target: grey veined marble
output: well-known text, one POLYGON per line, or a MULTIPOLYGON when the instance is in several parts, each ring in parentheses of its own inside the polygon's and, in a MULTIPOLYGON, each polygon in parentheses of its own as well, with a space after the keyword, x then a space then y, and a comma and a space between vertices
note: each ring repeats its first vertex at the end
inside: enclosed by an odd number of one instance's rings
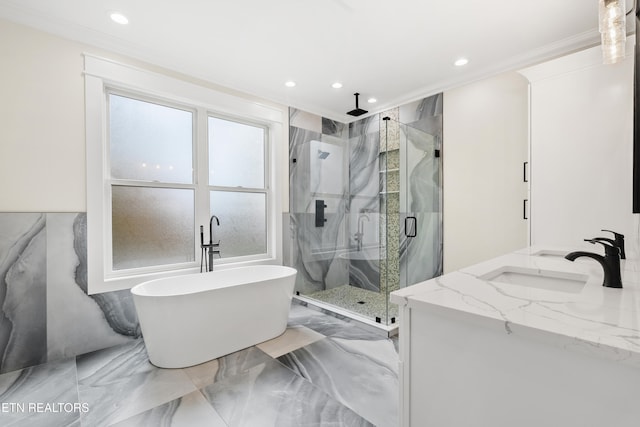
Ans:
POLYGON ((83 424, 94 426, 105 426, 119 422, 190 393, 197 389, 183 369, 160 369, 150 364, 143 340, 138 340, 133 342, 77 357, 78 387, 80 401, 89 405, 91 409, 88 413, 82 415, 83 424))
POLYGON ((0 372, 7 372, 100 349, 127 342, 140 337, 140 330, 131 296, 128 291, 111 292, 88 296, 87 291, 87 258, 86 213, 0 213, 0 372))
POLYGON ((44 214, 28 213, 0 213, 0 366, 0 372, 8 372, 25 367, 39 364, 45 362, 47 353, 46 340, 47 335, 46 314, 47 295, 46 290, 46 223, 44 214))
POLYGON ((256 366, 237 375, 222 380, 201 390, 204 395, 229 426, 240 427, 288 427, 333 425, 348 426, 374 426, 372 424, 306 380, 272 359, 256 366))
MULTIPOLYGON (((296 360, 287 367, 256 346, 195 366, 183 369, 159 369, 149 363, 143 340, 137 340, 87 354, 0 375, 0 416, 0 426, 148 426, 187 427, 210 426, 216 427, 361 426, 386 425, 380 414, 394 409, 396 400, 392 397, 383 405, 370 391, 375 390, 384 394, 388 380, 398 377, 393 371, 398 359, 389 340, 362 330, 352 323, 294 304, 291 313, 287 347, 300 350, 281 361, 296 360), (328 342, 321 333, 313 332, 311 341, 308 328, 296 327, 298 322, 332 334, 333 339, 328 342), (381 407, 374 409, 359 404, 354 397, 359 388, 362 400, 381 407), (308 355, 322 357, 321 366, 326 372, 318 373, 315 367, 321 365, 308 359, 308 355), (28 404, 40 404, 43 410, 30 412, 28 404), (360 381, 367 377, 367 381, 347 386, 344 381, 360 381), (308 346, 314 341, 324 341, 326 345, 308 346), (332 378, 345 375, 345 369, 349 370, 347 379, 332 378), (342 387, 341 394, 335 393, 335 387, 342 387)), ((283 337, 259 345, 266 349, 283 337)))
POLYGON ((369 341, 331 337, 313 343, 279 358, 278 360, 300 375, 307 379, 343 404, 356 412, 378 427, 396 427, 398 418, 398 384, 397 355, 392 341, 387 339, 374 341, 369 341))
POLYGON ((0 375, 0 401, 2 405, 0 413, 0 426, 31 426, 35 427, 66 426, 80 426, 80 418, 82 413, 88 411, 90 407, 80 404, 78 399, 75 360, 72 358, 0 375))
POLYGON ((124 343, 140 337, 141 333, 130 291, 118 291, 87 296, 87 259, 86 214, 68 214, 47 214, 47 270, 48 274, 47 293, 48 356, 50 360, 65 357, 78 355, 124 343))

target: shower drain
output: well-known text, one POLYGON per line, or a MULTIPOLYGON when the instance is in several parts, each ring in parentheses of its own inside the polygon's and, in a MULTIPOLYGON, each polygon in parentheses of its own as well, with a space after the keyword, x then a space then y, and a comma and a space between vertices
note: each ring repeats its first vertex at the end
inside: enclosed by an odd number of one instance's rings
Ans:
POLYGON ((364 304, 367 302, 363 301, 359 301, 356 303, 360 304, 364 304))

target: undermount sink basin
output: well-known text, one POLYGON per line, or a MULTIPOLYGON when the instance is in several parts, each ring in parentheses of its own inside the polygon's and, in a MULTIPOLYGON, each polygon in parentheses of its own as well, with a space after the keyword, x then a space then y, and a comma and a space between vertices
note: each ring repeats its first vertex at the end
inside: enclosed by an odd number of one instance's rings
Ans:
POLYGON ((579 293, 587 282, 589 277, 583 274, 561 271, 543 270, 531 268, 514 266, 504 266, 483 275, 480 278, 484 280, 534 288, 555 291, 570 293, 579 293))
POLYGON ((569 252, 565 251, 549 249, 542 249, 535 252, 531 253, 532 256, 545 257, 564 258, 564 256, 569 252))

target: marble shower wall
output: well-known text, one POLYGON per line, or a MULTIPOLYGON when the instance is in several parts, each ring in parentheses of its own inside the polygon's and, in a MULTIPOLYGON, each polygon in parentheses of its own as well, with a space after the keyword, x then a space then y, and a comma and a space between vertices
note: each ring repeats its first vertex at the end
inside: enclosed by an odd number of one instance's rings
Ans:
POLYGON ((406 144, 405 163, 400 166, 404 171, 405 181, 401 183, 401 205, 399 224, 400 284, 408 286, 441 275, 443 271, 443 263, 442 170, 443 130, 442 123, 443 118, 442 111, 443 94, 441 93, 399 107, 400 137, 406 144), (404 228, 406 215, 412 215, 417 218, 418 230, 417 236, 413 238, 406 238, 404 228))
POLYGON ((0 374, 50 361, 57 360, 128 342, 141 336, 140 329, 130 292, 126 290, 87 296, 86 213, 0 213, 0 374))
POLYGON ((290 243, 288 264, 297 269, 296 290, 302 294, 308 294, 348 284, 348 263, 341 255, 348 246, 346 216, 348 201, 348 169, 349 155, 347 141, 347 128, 344 124, 291 108, 290 113, 290 138, 289 142, 290 166, 290 205, 288 237, 290 243), (324 202, 326 223, 321 227, 316 227, 315 221, 316 203, 319 199, 324 202))
POLYGON ((296 109, 290 108, 290 212, 284 219, 290 225, 285 232, 288 264, 298 269, 296 290, 303 294, 310 294, 347 284, 372 291, 385 293, 404 284, 411 284, 437 276, 442 273, 441 159, 435 153, 442 149, 442 93, 353 122, 347 125, 296 109), (409 240, 405 237, 404 223, 407 213, 416 216, 419 226, 418 236, 409 240), (315 225, 315 202, 318 198, 326 204, 326 222, 322 228, 315 225), (385 115, 390 117, 388 132, 384 120, 385 115), (386 254, 378 252, 381 245, 386 254))
POLYGON ((349 267, 349 279, 352 286, 377 292, 381 292, 380 279, 380 254, 382 238, 380 231, 383 218, 381 214, 381 200, 380 196, 384 184, 383 175, 380 174, 381 164, 379 153, 381 142, 379 115, 374 115, 349 124, 349 141, 350 152, 349 175, 350 193, 349 198, 348 215, 351 243, 351 251, 349 267), (361 233, 361 249, 359 252, 355 233, 361 233))

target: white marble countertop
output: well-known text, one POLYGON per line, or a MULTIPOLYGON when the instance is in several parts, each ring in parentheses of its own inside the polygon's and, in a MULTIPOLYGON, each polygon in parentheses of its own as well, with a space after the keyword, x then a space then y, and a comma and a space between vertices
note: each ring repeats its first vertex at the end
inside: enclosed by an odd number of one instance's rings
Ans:
POLYGON ((580 258, 573 262, 564 259, 562 255, 572 251, 566 248, 541 248, 531 247, 456 271, 391 293, 391 302, 414 309, 441 310, 460 315, 480 316, 493 321, 507 333, 527 334, 548 338, 553 344, 574 349, 640 367, 640 273, 637 262, 621 261, 623 290, 602 287, 603 269, 597 261, 587 258, 580 258), (489 273, 504 266, 508 266, 581 275, 587 279, 586 284, 575 292, 561 292, 499 282, 481 278, 489 273))

